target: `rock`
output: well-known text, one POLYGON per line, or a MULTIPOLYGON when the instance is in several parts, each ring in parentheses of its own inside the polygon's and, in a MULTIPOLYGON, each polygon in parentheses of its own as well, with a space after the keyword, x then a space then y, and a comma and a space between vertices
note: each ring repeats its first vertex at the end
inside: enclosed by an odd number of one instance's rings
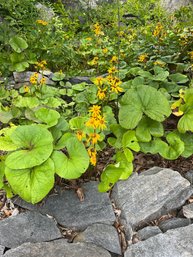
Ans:
POLYGON ((138 235, 139 240, 145 240, 156 235, 160 233, 162 233, 162 232, 159 227, 155 226, 148 226, 142 229, 137 232, 137 237, 138 235))
POLYGON ((113 190, 112 196, 118 208, 122 209, 121 216, 126 220, 126 224, 131 224, 135 228, 146 224, 151 221, 160 217, 168 213, 169 211, 174 210, 182 206, 185 202, 193 193, 193 188, 190 187, 190 183, 185 179, 177 172, 170 169, 155 167, 144 172, 139 175, 135 174, 125 181, 121 181, 117 183, 113 190))
POLYGON ((2 257, 4 252, 5 248, 4 246, 0 245, 0 257, 2 257))
POLYGON ((193 219, 193 203, 183 206, 183 215, 187 218, 193 219))
POLYGON ((26 208, 30 210, 34 210, 38 211, 43 214, 47 214, 52 216, 56 219, 59 224, 72 229, 77 230, 83 230, 88 226, 94 223, 99 223, 112 225, 115 221, 115 217, 111 202, 107 193, 100 193, 97 186, 98 182, 92 181, 87 183, 83 184, 82 188, 83 188, 85 194, 85 198, 83 202, 80 201, 75 191, 71 190, 59 190, 58 195, 50 195, 44 202, 43 206, 37 205, 32 205, 23 201, 20 199, 14 201, 14 203, 22 207, 26 208))
POLYGON ((36 243, 35 244, 31 243, 26 243, 14 249, 8 250, 4 256, 5 257, 57 257, 92 257, 111 257, 110 253, 102 248, 96 246, 92 244, 80 243, 75 244, 71 244, 67 243, 64 239, 60 239, 60 240, 50 242, 36 243))
POLYGON ((49 22, 55 15, 55 14, 52 8, 48 7, 47 6, 40 3, 38 3, 35 5, 37 9, 39 12, 39 16, 41 20, 44 20, 49 22))
POLYGON ((104 224, 94 224, 90 226, 86 229, 86 230, 78 234, 75 238, 73 242, 84 242, 96 244, 98 246, 102 247, 107 250, 113 253, 120 254, 121 254, 121 249, 118 234, 116 229, 112 226, 104 224))
POLYGON ((188 181, 189 180, 190 183, 193 184, 193 170, 188 171, 185 175, 185 177, 188 181))
POLYGON ((166 10, 169 12, 172 12, 179 9, 184 6, 186 6, 190 4, 193 4, 193 1, 191 0, 161 0, 161 6, 166 10))
POLYGON ((84 82, 88 84, 92 84, 92 83, 89 77, 84 77, 78 76, 76 77, 70 78, 69 81, 70 83, 74 85, 74 84, 78 84, 84 82))
POLYGON ((161 233, 144 241, 142 241, 129 247, 126 251, 125 253, 125 257, 180 257, 192 257, 193 255, 193 225, 191 225, 184 227, 170 230, 165 233, 161 233))
MULTIPOLYGON (((30 77, 36 72, 27 71, 29 72, 13 72, 13 76, 16 83, 18 83, 22 85, 23 83, 28 82, 30 81, 30 77)), ((46 81, 44 82, 48 85, 55 85, 56 83, 48 78, 46 77, 45 76, 46 81)), ((39 83, 42 78, 43 77, 42 74, 38 73, 38 81, 39 83)))
POLYGON ((170 229, 173 229, 181 227, 187 226, 191 224, 191 220, 183 218, 173 218, 163 221, 159 224, 159 228, 164 232, 165 232, 170 229))
POLYGON ((22 213, 11 217, 0 221, 0 244, 6 247, 11 248, 16 247, 26 242, 40 242, 53 240, 59 238, 63 237, 62 236, 53 219, 44 216, 36 212, 25 212, 27 213, 22 213))

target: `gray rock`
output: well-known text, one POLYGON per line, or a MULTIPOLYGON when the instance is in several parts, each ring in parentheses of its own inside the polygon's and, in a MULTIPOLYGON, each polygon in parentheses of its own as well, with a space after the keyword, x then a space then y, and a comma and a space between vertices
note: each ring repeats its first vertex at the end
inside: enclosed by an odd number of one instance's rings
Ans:
MULTIPOLYGON (((13 76, 16 83, 18 83, 22 85, 22 83, 27 82, 31 81, 30 80, 30 77, 36 72, 27 71, 29 72, 13 72, 13 76)), ((44 82, 48 85, 55 85, 56 83, 48 78, 46 77, 45 76, 46 81, 44 82)), ((42 78, 43 77, 42 74, 38 73, 38 80, 39 82, 42 78)))
POLYGON ((139 240, 145 240, 156 235, 160 233, 162 233, 162 232, 159 227, 155 226, 148 226, 142 229, 137 232, 137 237, 138 235, 139 240))
POLYGON ((35 244, 31 243, 26 243, 14 249, 8 250, 4 256, 5 257, 57 257, 92 257, 111 257, 111 256, 108 251, 105 250, 92 244, 80 243, 75 244, 71 244, 67 243, 64 239, 60 239, 60 240, 50 242, 36 243, 35 244))
POLYGON ((185 178, 188 180, 189 180, 190 183, 193 184, 193 170, 191 170, 185 174, 185 178))
POLYGON ((161 222, 159 225, 160 229, 164 232, 165 232, 170 229, 176 229, 174 228, 184 227, 190 225, 192 223, 191 220, 183 218, 172 218, 161 222))
POLYGON ((40 3, 38 3, 35 5, 38 11, 39 11, 39 15, 40 19, 44 20, 49 22, 55 15, 55 14, 52 8, 48 7, 47 6, 40 3))
POLYGON ((183 215, 187 218, 193 219, 193 203, 183 206, 183 215))
POLYGON ((6 247, 11 248, 16 247, 26 242, 40 242, 53 240, 59 238, 63 237, 62 236, 53 219, 44 216, 36 212, 25 212, 27 213, 18 214, 17 216, 13 216, 4 220, 0 221, 0 244, 6 247))
POLYGON ((52 216, 56 219, 58 223, 66 227, 76 230, 83 230, 88 226, 94 223, 99 223, 112 225, 115 221, 115 217, 111 202, 107 193, 100 193, 97 188, 98 183, 94 181, 90 181, 92 182, 84 183, 82 187, 84 191, 85 197, 84 201, 81 203, 75 191, 71 190, 60 190, 57 195, 51 195, 45 200, 43 205, 32 205, 23 201, 19 199, 14 201, 14 203, 22 207, 26 208, 30 210, 34 210, 38 211, 43 214, 48 214, 52 216))
POLYGON ((109 251, 113 253, 120 254, 121 254, 121 249, 118 234, 116 229, 112 226, 104 224, 94 224, 90 226, 86 229, 86 230, 78 234, 75 238, 73 242, 84 242, 96 244, 98 246, 100 246, 109 251))
POLYGON ((125 253, 125 257, 192 257, 193 255, 193 225, 188 225, 190 226, 175 229, 167 231, 166 233, 162 233, 148 239, 144 241, 142 241, 129 247, 125 253))
POLYGON ((185 179, 177 172, 170 169, 166 169, 162 168, 154 167, 145 172, 144 172, 139 175, 136 174, 125 181, 121 181, 114 187, 112 196, 118 208, 123 209, 121 214, 126 221, 127 224, 131 224, 135 228, 138 226, 144 225, 151 221, 160 217, 168 213, 169 211, 174 210, 182 206, 185 202, 193 193, 193 189, 190 185, 189 181, 185 179))
POLYGON ((193 4, 193 1, 191 0, 161 0, 161 6, 167 10, 168 12, 172 12, 179 9, 184 6, 186 6, 190 4, 193 4))
POLYGON ((5 248, 4 246, 0 245, 0 257, 2 257, 4 252, 5 248))
POLYGON ((92 83, 89 77, 85 77, 77 76, 78 77, 73 77, 69 79, 69 82, 74 85, 74 84, 78 84, 84 82, 88 84, 92 84, 92 83))

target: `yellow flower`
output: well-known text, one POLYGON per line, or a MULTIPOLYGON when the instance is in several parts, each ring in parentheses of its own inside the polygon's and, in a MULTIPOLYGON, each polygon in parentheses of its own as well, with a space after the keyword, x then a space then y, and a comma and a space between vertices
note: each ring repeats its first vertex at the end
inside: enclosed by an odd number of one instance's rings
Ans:
POLYGON ((191 51, 190 53, 189 51, 190 59, 193 60, 193 51, 191 51))
POLYGON ((153 32, 153 36, 155 37, 159 37, 161 35, 163 28, 162 24, 159 22, 158 23, 153 32))
POLYGON ((104 130, 106 127, 106 123, 105 125, 106 122, 104 117, 100 116, 99 116, 96 122, 97 129, 98 128, 102 130, 104 130))
POLYGON ((111 66, 108 70, 108 73, 111 74, 116 73, 118 71, 116 67, 114 66, 112 68, 111 66))
POLYGON ((97 128, 97 123, 95 118, 93 117, 92 117, 85 123, 86 127, 91 127, 95 129, 97 128))
POLYGON ((92 81, 97 87, 101 87, 106 81, 106 79, 102 77, 96 77, 98 78, 94 78, 92 81))
POLYGON ((85 135, 82 131, 78 130, 80 131, 77 131, 76 135, 79 141, 81 141, 85 136, 85 135))
POLYGON ((108 48, 103 48, 102 51, 105 55, 108 51, 108 48))
POLYGON ((107 88, 103 89, 99 89, 97 93, 97 97, 101 100, 103 100, 106 96, 106 94, 107 88))
POLYGON ((94 105, 89 109, 89 113, 90 112, 92 117, 96 117, 100 115, 101 111, 101 106, 95 105, 94 105))
POLYGON ((157 61, 154 62, 154 65, 157 65, 161 67, 163 67, 167 64, 165 62, 157 60, 157 61))
POLYGON ((91 37, 87 37, 86 39, 87 41, 91 41, 93 39, 91 37))
POLYGON ((97 23, 93 25, 94 30, 93 28, 94 33, 98 36, 100 35, 104 35, 104 33, 101 29, 101 25, 100 27, 99 23, 97 23))
POLYGON ((147 62, 147 60, 148 54, 143 54, 139 56, 138 59, 139 62, 147 62))
POLYGON ((36 23, 40 24, 44 26, 48 25, 48 22, 43 20, 36 20, 36 23))
POLYGON ((111 91, 116 93, 118 94, 119 92, 123 92, 123 90, 120 86, 122 82, 121 82, 119 78, 111 76, 107 76, 109 77, 110 87, 111 85, 111 91))
POLYGON ((46 83, 46 78, 44 76, 40 81, 41 86, 42 85, 46 83))
POLYGON ((96 166, 97 159, 96 156, 97 158, 97 153, 95 149, 91 148, 93 149, 89 149, 87 150, 90 158, 90 163, 94 166, 96 166))
POLYGON ((100 138, 100 135, 96 133, 93 133, 89 134, 89 141, 90 139, 93 145, 97 143, 100 138))
POLYGON ((33 84, 37 84, 38 77, 38 73, 33 73, 35 74, 31 75, 30 79, 30 83, 33 84))
POLYGON ((47 63, 44 59, 43 61, 34 63, 37 65, 34 67, 41 69, 41 70, 45 70, 47 63))
POLYGON ((24 86, 24 92, 27 93, 30 91, 29 87, 25 85, 24 86))
POLYGON ((92 66, 99 64, 98 63, 99 58, 98 57, 94 57, 89 63, 88 61, 89 65, 93 65, 92 66))
POLYGON ((111 60, 109 61, 112 63, 117 63, 118 61, 118 57, 116 56, 112 56, 111 60))

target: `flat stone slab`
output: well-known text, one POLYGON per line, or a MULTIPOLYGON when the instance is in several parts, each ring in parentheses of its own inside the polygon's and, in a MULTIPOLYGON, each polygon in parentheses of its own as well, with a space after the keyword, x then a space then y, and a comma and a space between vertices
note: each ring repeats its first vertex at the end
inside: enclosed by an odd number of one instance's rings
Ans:
POLYGON ((112 226, 104 224, 94 224, 90 226, 86 229, 86 230, 78 234, 75 238, 73 242, 83 242, 92 243, 96 245, 100 246, 109 251, 113 253, 115 253, 121 255, 121 249, 118 234, 116 229, 112 226))
POLYGON ((162 232, 159 227, 155 226, 148 226, 142 229, 137 232, 137 237, 138 235, 139 240, 145 240, 156 235, 160 233, 162 233, 162 232))
POLYGON ((170 229, 176 229, 174 228, 184 227, 190 225, 192 223, 190 219, 180 218, 173 218, 163 221, 159 224, 159 228, 164 232, 165 232, 170 229))
POLYGON ((92 181, 87 183, 83 184, 84 196, 84 201, 80 202, 78 197, 74 190, 60 190, 57 195, 51 195, 46 199, 43 204, 39 205, 34 205, 27 203, 20 199, 16 200, 14 203, 24 208, 31 210, 35 210, 43 214, 47 214, 54 217, 59 224, 65 227, 70 228, 74 230, 84 230, 88 226, 95 223, 99 223, 112 225, 115 221, 115 217, 111 202, 107 193, 100 193, 97 187, 99 183, 92 181))
POLYGON ((36 212, 25 212, 27 213, 22 213, 0 221, 0 245, 10 248, 16 247, 26 242, 40 242, 54 240, 62 237, 60 231, 56 225, 55 221, 52 219, 42 215, 36 212))
POLYGON ((193 203, 183 206, 183 215, 187 218, 193 219, 193 203))
POLYGON ((5 257, 111 257, 110 253, 102 248, 99 247, 92 244, 80 243, 71 244, 67 243, 64 239, 60 239, 60 240, 50 242, 34 243, 26 243, 14 249, 8 250, 4 256, 5 257))
POLYGON ((163 215, 167 214, 169 211, 174 210, 182 206, 185 202, 193 193, 193 188, 190 187, 190 182, 184 178, 176 171, 169 169, 154 167, 144 172, 139 175, 135 174, 125 181, 121 181, 117 183, 113 190, 112 198, 115 200, 116 204, 122 211, 121 215, 123 220, 124 218, 127 224, 131 224, 134 228, 146 224, 148 222, 158 218, 163 215))
POLYGON ((129 247, 125 253, 125 257, 192 257, 193 255, 193 225, 188 225, 190 226, 170 230, 163 234, 159 234, 146 240, 147 241, 142 241, 133 245, 129 246, 129 247))

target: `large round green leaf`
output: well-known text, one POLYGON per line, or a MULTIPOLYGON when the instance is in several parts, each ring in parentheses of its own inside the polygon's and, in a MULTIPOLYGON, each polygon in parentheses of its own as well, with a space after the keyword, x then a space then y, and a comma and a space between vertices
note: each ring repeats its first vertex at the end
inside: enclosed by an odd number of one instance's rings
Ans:
POLYGON ((89 165, 89 157, 87 152, 84 146, 81 142, 79 142, 77 138, 73 137, 71 137, 66 140, 65 147, 67 151, 67 155, 62 152, 56 151, 55 150, 51 157, 54 162, 55 166, 55 172, 61 177, 67 179, 75 179, 81 176, 81 174, 85 172, 89 165))
POLYGON ((24 169, 33 167, 41 164, 48 159, 51 154, 53 150, 53 139, 51 134, 47 129, 42 127, 38 125, 23 125, 25 126, 20 126, 16 128, 10 137, 14 144, 17 145, 20 150, 18 150, 8 155, 5 162, 6 166, 10 168, 11 169, 24 169))
POLYGON ((188 131, 189 131, 193 132, 193 109, 189 109, 180 119, 177 126, 179 131, 182 133, 184 133, 188 131))
POLYGON ((162 157, 166 159, 173 160, 177 159, 184 151, 185 147, 184 148, 184 143, 180 138, 175 132, 170 132, 166 137, 167 143, 163 141, 159 138, 155 138, 155 139, 149 142, 146 142, 140 143, 141 151, 145 153, 150 153, 155 154, 159 153, 162 157))
POLYGON ((47 127, 51 127, 57 124, 59 117, 60 119, 60 114, 56 111, 51 109, 45 108, 41 108, 36 111, 35 110, 35 114, 36 118, 37 118, 44 123, 45 123, 49 126, 47 127))
POLYGON ((144 116, 140 122, 139 123, 136 129, 136 136, 139 141, 144 142, 149 142, 151 140, 152 136, 159 137, 163 136, 164 132, 163 126, 162 123, 153 120, 145 116, 144 116))
POLYGON ((129 89, 122 98, 120 103, 121 105, 120 109, 119 116, 120 125, 125 128, 130 129, 131 129, 135 128, 141 119, 144 113, 147 116, 152 119, 160 122, 162 121, 171 114, 169 103, 167 99, 163 94, 152 87, 144 85, 140 85, 133 88, 129 89))
POLYGON ((26 41, 22 38, 18 36, 15 36, 11 38, 9 42, 10 46, 12 47, 15 52, 20 53, 27 48, 28 48, 28 45, 26 41))
POLYGON ((53 161, 49 158, 48 160, 41 165, 35 167, 31 169, 23 169, 19 170, 15 169, 10 169, 6 166, 5 173, 6 177, 14 192, 20 196, 20 197, 26 201, 31 203, 34 204, 40 201, 47 195, 54 185, 54 165, 53 161))
POLYGON ((125 133, 124 134, 122 140, 122 145, 125 149, 127 147, 133 150, 134 151, 138 152, 140 149, 140 145, 139 147, 138 141, 135 134, 135 131, 129 130, 125 133))
POLYGON ((101 192, 105 192, 111 189, 114 184, 118 181, 121 175, 124 170, 123 168, 117 167, 115 165, 111 164, 106 167, 101 176, 101 181, 98 185, 98 190, 101 192))

